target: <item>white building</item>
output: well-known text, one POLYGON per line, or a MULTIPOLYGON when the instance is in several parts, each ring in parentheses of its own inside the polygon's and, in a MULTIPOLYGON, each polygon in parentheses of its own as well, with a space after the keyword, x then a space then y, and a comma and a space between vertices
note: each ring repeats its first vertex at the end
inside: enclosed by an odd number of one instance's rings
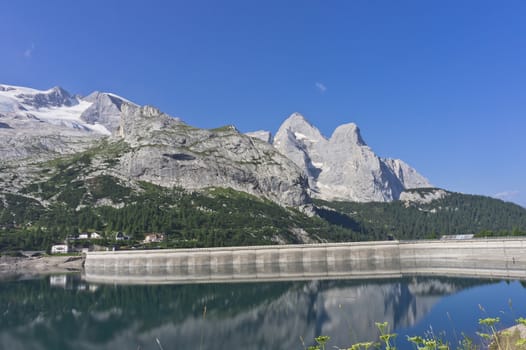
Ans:
POLYGON ((69 246, 66 244, 56 244, 51 247, 51 254, 57 254, 68 253, 69 251, 69 246))
POLYGON ((145 236, 144 243, 155 243, 162 242, 164 239, 164 234, 156 233, 150 233, 145 236))

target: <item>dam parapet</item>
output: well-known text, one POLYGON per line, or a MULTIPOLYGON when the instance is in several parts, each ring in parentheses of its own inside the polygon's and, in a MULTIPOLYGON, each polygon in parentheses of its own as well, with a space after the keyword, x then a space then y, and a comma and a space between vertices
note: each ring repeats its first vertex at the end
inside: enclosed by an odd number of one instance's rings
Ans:
POLYGON ((144 284, 254 281, 273 280, 352 278, 358 279, 371 278, 394 278, 418 275, 433 275, 515 279, 526 279, 526 239, 501 239, 495 239, 409 241, 388 241, 314 244, 186 249, 140 250, 101 252, 88 252, 84 268, 84 278, 91 282, 144 284))

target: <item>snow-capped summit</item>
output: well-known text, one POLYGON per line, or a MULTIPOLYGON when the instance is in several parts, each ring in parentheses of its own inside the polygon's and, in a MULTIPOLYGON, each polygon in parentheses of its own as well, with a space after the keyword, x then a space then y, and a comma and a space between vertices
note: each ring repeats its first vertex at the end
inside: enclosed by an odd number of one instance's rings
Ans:
MULTIPOLYGON (((24 128, 20 120, 39 122, 38 130, 50 125, 60 126, 78 131, 92 132, 105 135, 109 135, 116 131, 119 122, 121 105, 130 102, 114 94, 95 92, 84 98, 72 95, 61 87, 56 87, 46 90, 39 90, 23 87, 1 84, 0 89, 0 114, 7 124, 24 128), (9 118, 16 118, 19 122, 8 121, 9 118)), ((25 125, 30 129, 32 125, 25 125)))
POLYGON ((330 139, 325 138, 316 127, 311 124, 300 114, 294 113, 281 126, 274 139, 274 145, 278 150, 296 163, 308 176, 313 196, 328 200, 345 200, 365 202, 370 201, 389 201, 398 199, 400 195, 405 188, 426 187, 431 186, 426 179, 405 163, 399 160, 380 159, 364 141, 357 125, 353 123, 344 124, 335 129, 330 139))
POLYGON ((61 107, 65 106, 70 107, 78 104, 78 100, 73 97, 65 90, 60 87, 56 87, 43 91, 29 88, 7 85, 0 85, 0 93, 3 97, 12 99, 29 109, 33 108, 37 109, 44 108, 61 107))
POLYGON ((0 159, 24 158, 31 155, 75 152, 93 140, 116 133, 118 129, 122 104, 130 102, 114 94, 95 92, 84 98, 77 95, 72 95, 61 87, 56 87, 46 90, 40 90, 12 85, 0 84, 0 137, 5 141, 0 146, 0 159))

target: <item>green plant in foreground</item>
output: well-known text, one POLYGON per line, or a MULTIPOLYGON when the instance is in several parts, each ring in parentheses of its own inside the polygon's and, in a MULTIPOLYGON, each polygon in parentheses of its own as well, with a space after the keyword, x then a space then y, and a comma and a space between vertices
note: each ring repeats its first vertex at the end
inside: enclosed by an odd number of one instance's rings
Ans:
POLYGON ((326 336, 319 336, 314 339, 316 341, 317 345, 308 347, 307 349, 310 350, 323 350, 327 349, 325 347, 326 343, 330 340, 330 337, 326 336))
POLYGON ((487 329, 486 332, 476 332, 484 341, 488 343, 490 348, 494 345, 497 349, 501 350, 505 349, 509 349, 509 343, 504 349, 502 343, 501 345, 502 338, 509 340, 509 336, 508 332, 501 332, 501 337, 499 337, 498 332, 496 326, 500 321, 500 317, 491 318, 493 317, 488 317, 483 319, 479 319, 478 323, 487 329))
POLYGON ((349 348, 345 350, 367 350, 372 347, 375 348, 379 346, 380 345, 379 343, 369 342, 363 342, 359 343, 356 343, 354 344, 349 348))
POLYGON ((407 340, 413 344, 414 344, 417 350, 449 350, 449 345, 445 344, 442 340, 433 338, 424 338, 419 336, 409 337, 408 335, 407 340))
MULTIPOLYGON (((511 350, 526 349, 526 339, 522 338, 518 330, 513 331, 505 330, 498 331, 497 326, 500 321, 499 317, 489 318, 479 319, 478 323, 487 330, 484 332, 476 332, 485 344, 481 347, 476 345, 471 338, 462 333, 463 339, 460 341, 456 350, 478 350, 482 349, 497 350, 511 350)), ((375 324, 379 331, 379 338, 380 342, 361 342, 353 344, 349 347, 344 348, 332 347, 339 350, 366 350, 371 349, 392 350, 396 350, 395 341, 397 334, 391 332, 388 322, 376 323, 375 324)), ((432 334, 424 336, 408 336, 407 340, 414 345, 416 350, 450 350, 454 349, 439 336, 437 337, 432 334)), ((314 339, 318 345, 307 347, 306 350, 325 350, 330 337, 326 336, 319 336, 314 339)), ((516 324, 526 326, 526 318, 520 318, 516 319, 516 324)))
POLYGON ((375 323, 375 324, 378 329, 380 333, 379 339, 385 344, 385 349, 388 350, 396 350, 396 348, 394 344, 394 340, 398 334, 394 333, 390 333, 390 330, 388 322, 378 323, 379 322, 375 323))

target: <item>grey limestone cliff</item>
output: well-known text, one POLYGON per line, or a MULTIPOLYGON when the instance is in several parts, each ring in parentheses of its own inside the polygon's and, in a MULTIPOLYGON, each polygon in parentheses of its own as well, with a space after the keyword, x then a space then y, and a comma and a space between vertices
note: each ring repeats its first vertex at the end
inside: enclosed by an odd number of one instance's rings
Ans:
POLYGON ((390 201, 398 199, 401 193, 407 188, 431 186, 426 179, 405 163, 399 160, 383 159, 377 156, 370 147, 366 145, 356 124, 352 123, 339 126, 328 140, 300 114, 294 112, 281 126, 274 139, 274 146, 282 153, 288 157, 304 170, 308 177, 310 186, 314 196, 327 200, 346 200, 363 202, 374 201, 390 201))
POLYGON ((111 132, 115 132, 119 128, 122 103, 130 103, 115 95, 106 93, 94 92, 82 99, 92 103, 80 116, 81 119, 90 124, 98 123, 102 125, 111 132))
POLYGON ((298 167, 269 144, 242 134, 232 127, 226 127, 208 130, 194 128, 149 106, 140 108, 127 104, 122 107, 122 116, 118 135, 126 141, 132 148, 119 159, 118 171, 133 179, 144 180, 166 187, 177 186, 189 189, 200 189, 210 187, 228 187, 266 198, 286 206, 298 206, 309 203, 306 178, 298 167))
POLYGON ((351 123, 338 127, 329 139, 296 112, 282 124, 273 141, 270 132, 260 131, 243 135, 232 126, 209 130, 194 128, 152 107, 140 107, 122 97, 109 93, 95 92, 85 97, 73 96, 63 89, 58 87, 43 91, 23 87, 0 85, 0 162, 25 160, 40 161, 86 150, 105 138, 110 140, 123 139, 130 148, 115 161, 115 168, 109 170, 133 180, 144 180, 164 186, 178 186, 188 189, 200 189, 208 187, 227 187, 257 195, 287 206, 299 206, 310 202, 309 190, 313 196, 329 200, 374 201, 388 201, 398 199, 402 191, 409 188, 430 187, 426 179, 401 160, 379 158, 365 143, 357 126, 351 123))

